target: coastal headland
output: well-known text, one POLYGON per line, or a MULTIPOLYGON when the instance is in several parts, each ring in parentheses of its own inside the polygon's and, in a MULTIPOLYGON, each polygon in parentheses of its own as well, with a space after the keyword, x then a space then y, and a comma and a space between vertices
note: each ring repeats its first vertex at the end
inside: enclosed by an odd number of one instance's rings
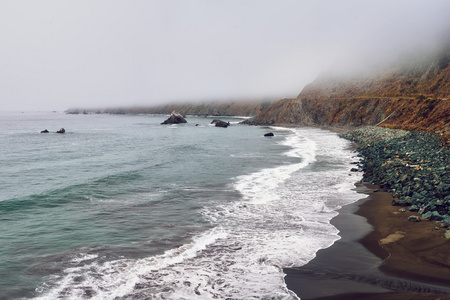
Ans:
MULTIPOLYGON (((243 123, 251 125, 302 126, 328 127, 348 131, 343 137, 358 144, 354 168, 348 172, 364 172, 364 181, 356 184, 356 190, 368 196, 358 202, 341 209, 340 213, 332 222, 340 231, 341 239, 328 249, 319 250, 315 259, 302 267, 285 269, 287 286, 304 299, 450 299, 450 143, 450 42, 446 47, 427 57, 414 57, 373 72, 341 76, 334 74, 324 74, 305 87, 295 99, 283 99, 275 102, 263 101, 249 103, 191 104, 166 105, 157 108, 104 111, 97 113, 169 113, 175 110, 181 114, 254 116, 243 123)), ((82 109, 72 109, 67 113, 81 113, 82 109)))
POLYGON ((294 99, 284 99, 269 106, 247 123, 256 125, 323 126, 345 129, 347 133, 340 136, 355 142, 358 146, 355 154, 361 159, 351 171, 363 171, 364 175, 362 183, 357 183, 357 189, 369 196, 341 210, 339 215, 332 222, 341 232, 342 239, 329 248, 319 251, 316 258, 303 267, 285 269, 287 286, 299 295, 301 299, 450 299, 450 194, 450 64, 450 46, 444 51, 434 56, 398 64, 380 73, 341 78, 326 74, 320 77, 308 86, 294 99))
POLYGON ((338 79, 332 76, 322 76, 305 88, 296 99, 284 99, 266 108, 258 115, 246 123, 263 125, 278 124, 305 126, 327 126, 345 128, 349 131, 341 136, 355 142, 359 146, 355 153, 361 159, 351 171, 364 171, 363 183, 356 185, 360 192, 367 193, 368 197, 341 210, 339 215, 332 222, 341 232, 342 239, 329 248, 319 251, 316 258, 304 266, 285 270, 287 285, 303 299, 450 299, 450 196, 450 76, 449 53, 448 49, 440 55, 416 61, 413 65, 399 64, 383 73, 343 79, 338 79), (367 221, 372 227, 366 229, 367 221))

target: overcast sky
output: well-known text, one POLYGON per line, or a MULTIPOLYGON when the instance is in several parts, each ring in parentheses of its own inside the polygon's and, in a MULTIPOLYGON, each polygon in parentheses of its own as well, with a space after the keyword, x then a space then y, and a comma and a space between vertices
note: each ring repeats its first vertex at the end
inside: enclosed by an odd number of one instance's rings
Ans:
POLYGON ((442 32, 449 26, 450 0, 346 0, 294 0, 160 0, 104 0, 0 0, 0 110, 62 110, 72 107, 101 107, 160 104, 169 102, 226 99, 249 99, 295 97, 303 87, 329 66, 357 56, 369 50, 378 55, 395 54, 400 49, 427 47, 442 37, 442 32))

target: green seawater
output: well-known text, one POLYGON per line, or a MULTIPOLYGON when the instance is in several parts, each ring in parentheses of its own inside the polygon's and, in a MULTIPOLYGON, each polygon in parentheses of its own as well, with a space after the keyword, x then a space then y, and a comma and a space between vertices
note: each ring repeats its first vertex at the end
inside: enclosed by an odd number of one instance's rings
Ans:
POLYGON ((207 299, 299 299, 284 283, 283 268, 303 265, 313 258, 319 250, 330 246, 339 238, 338 231, 330 222, 339 208, 360 198, 353 188, 362 175, 349 172, 356 157, 349 148, 350 142, 338 137, 335 133, 315 128, 286 128, 239 125, 243 118, 219 118, 232 123, 228 128, 215 127, 209 123, 215 118, 187 116, 188 124, 160 125, 168 116, 87 114, 71 115, 50 112, 22 113, 0 112, 0 299, 36 299, 43 300, 66 299, 194 299, 200 296, 207 299), (274 137, 263 137, 266 132, 274 132, 274 137), (66 129, 64 134, 55 133, 62 127, 66 129), (50 133, 39 133, 46 128, 50 133))
POLYGON ((279 155, 289 147, 276 143, 289 133, 282 131, 273 139, 261 138, 268 128, 244 126, 235 124, 241 119, 223 119, 235 123, 227 129, 210 126, 211 118, 188 117, 188 124, 160 125, 166 116, 96 115, 68 115, 61 113, 2 113, 0 119, 0 299, 10 299, 37 295, 42 284, 90 255, 96 256, 100 262, 123 258, 140 258, 158 254, 189 241, 192 237, 212 227, 211 223, 202 216, 200 211, 215 201, 233 202, 242 196, 230 186, 237 176, 289 162, 290 158, 279 155), (63 134, 55 133, 61 126, 67 131, 63 134), (50 133, 39 133, 46 128, 50 133))

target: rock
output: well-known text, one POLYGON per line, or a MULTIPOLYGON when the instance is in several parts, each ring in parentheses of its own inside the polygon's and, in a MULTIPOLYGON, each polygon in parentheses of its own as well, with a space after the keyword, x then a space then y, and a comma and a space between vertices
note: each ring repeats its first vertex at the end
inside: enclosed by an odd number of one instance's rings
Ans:
POLYGON ((275 135, 271 132, 264 134, 265 137, 270 137, 275 135))
POLYGON ((419 211, 419 207, 416 205, 412 205, 409 207, 409 211, 419 211))
POLYGON ((407 206, 411 205, 411 202, 409 202, 406 200, 402 200, 397 198, 393 198, 392 202, 392 206, 407 206))
POLYGON ((445 233, 445 237, 448 239, 450 239, 450 230, 447 230, 445 233))
POLYGON ((187 122, 184 117, 180 114, 173 112, 168 119, 161 123, 162 124, 174 124, 187 123, 187 122))
POLYGON ((223 120, 214 119, 211 123, 211 124, 215 124, 215 127, 221 127, 226 128, 231 125, 230 124, 229 122, 221 121, 223 120))
POLYGON ((39 133, 49 133, 49 132, 46 128, 45 130, 43 130, 39 133))
POLYGON ((65 129, 63 128, 61 128, 61 129, 56 132, 58 133, 65 133, 65 129))
POLYGON ((450 186, 449 167, 450 148, 446 146, 438 136, 429 133, 417 131, 409 132, 399 132, 392 129, 371 127, 358 129, 350 133, 349 139, 359 142, 361 145, 358 149, 358 156, 362 158, 360 167, 364 173, 363 181, 370 182, 378 185, 393 196, 394 200, 392 204, 399 206, 410 206, 408 211, 417 211, 419 216, 440 222, 445 226, 450 226, 450 186))
POLYGON ((412 215, 414 216, 409 216, 408 219, 408 221, 413 222, 419 222, 420 220, 421 219, 417 216, 416 216, 412 215))

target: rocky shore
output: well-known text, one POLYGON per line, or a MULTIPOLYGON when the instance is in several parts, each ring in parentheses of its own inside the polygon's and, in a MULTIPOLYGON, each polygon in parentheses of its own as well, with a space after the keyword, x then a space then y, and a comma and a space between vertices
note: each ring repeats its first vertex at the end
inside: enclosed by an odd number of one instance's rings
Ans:
MULTIPOLYGON (((375 127, 360 128, 340 135, 361 145, 357 150, 361 159, 358 166, 364 173, 364 181, 379 185, 393 196, 392 205, 401 206, 400 211, 407 211, 417 212, 418 217, 410 216, 409 221, 418 221, 425 219, 435 222, 436 226, 448 228, 450 224, 450 150, 436 135, 418 131, 414 132, 375 127)), ((446 236, 450 239, 450 230, 446 230, 446 236)))
POLYGON ((357 150, 360 161, 355 163, 354 171, 364 171, 363 183, 356 183, 356 190, 369 196, 353 204, 343 207, 332 222, 338 229, 342 238, 329 248, 320 250, 312 261, 302 267, 285 269, 287 286, 303 299, 317 300, 368 299, 396 300, 401 299, 450 299, 450 243, 448 231, 449 205, 449 175, 450 171, 449 150, 441 141, 438 136, 421 132, 411 132, 371 126, 359 128, 340 135, 359 144, 357 150))

